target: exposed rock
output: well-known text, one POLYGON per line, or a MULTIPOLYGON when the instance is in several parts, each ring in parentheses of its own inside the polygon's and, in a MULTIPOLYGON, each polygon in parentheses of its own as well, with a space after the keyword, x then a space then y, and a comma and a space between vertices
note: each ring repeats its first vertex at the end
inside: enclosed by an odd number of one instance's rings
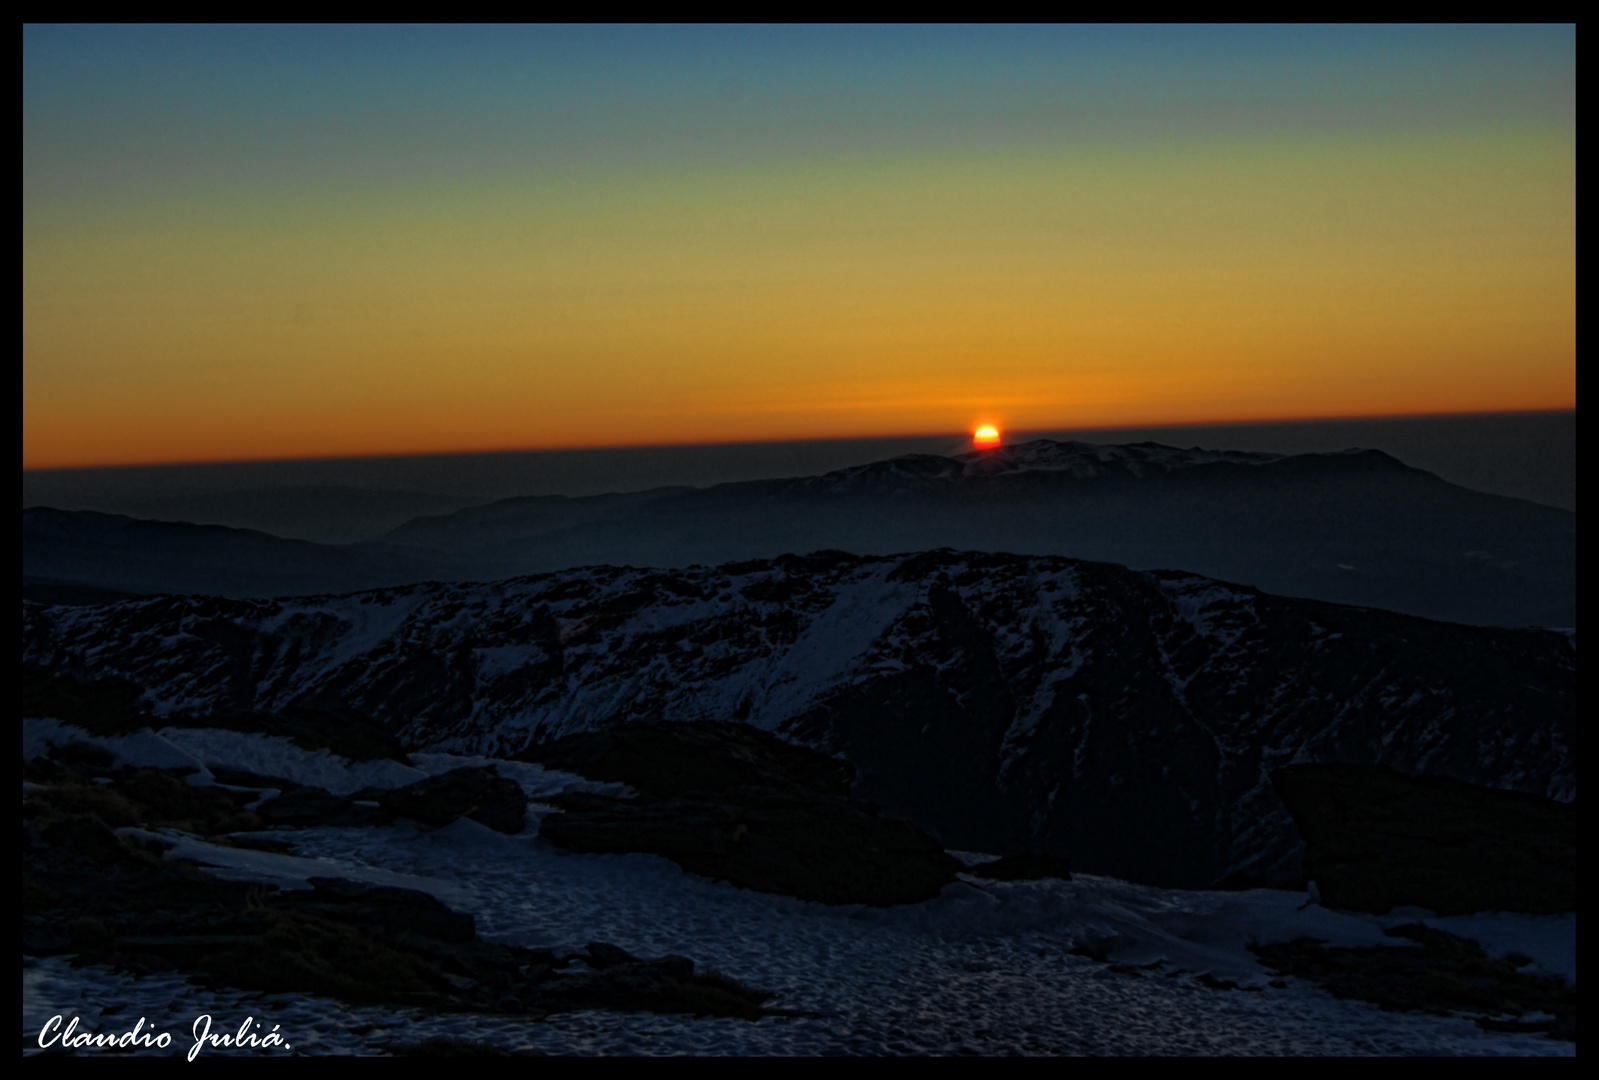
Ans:
POLYGON ((279 826, 359 826, 382 824, 385 818, 379 807, 359 804, 347 797, 338 796, 319 788, 303 786, 291 790, 262 804, 257 811, 269 824, 279 826))
POLYGON ((284 793, 305 786, 298 782, 284 777, 260 774, 246 770, 228 767, 212 763, 206 767, 214 779, 219 784, 255 789, 259 791, 274 789, 284 793))
POLYGON ((140 824, 149 827, 169 827, 206 836, 261 828, 262 820, 255 812, 243 809, 243 804, 253 801, 254 793, 233 791, 214 786, 194 786, 185 782, 183 772, 152 768, 129 768, 112 771, 92 770, 98 779, 111 781, 101 784, 84 779, 70 759, 65 765, 51 758, 39 759, 24 763, 24 778, 46 784, 26 798, 61 815, 85 814, 115 827, 140 824))
POLYGON ((365 885, 338 878, 310 878, 313 890, 283 893, 276 904, 283 909, 361 925, 384 936, 416 934, 441 942, 471 942, 475 940, 475 921, 473 915, 454 912, 430 894, 401 888, 365 885))
POLYGON ((151 722, 138 703, 143 689, 131 681, 113 676, 81 679, 62 672, 53 672, 39 665, 25 662, 23 666, 23 686, 22 715, 26 717, 51 717, 83 728, 95 734, 109 734, 138 730, 151 722))
POLYGON ((555 741, 530 746, 517 757, 597 780, 623 783, 663 798, 695 792, 728 792, 742 788, 810 793, 831 798, 849 799, 856 769, 849 763, 788 742, 747 724, 706 721, 688 724, 632 725, 623 729, 570 735, 555 741))
MULTIPOLYGON (((160 857, 166 845, 113 830, 131 816, 141 825, 143 804, 124 797, 96 802, 82 795, 106 789, 67 773, 26 793, 24 803, 23 945, 25 955, 76 954, 76 962, 109 964, 136 975, 171 970, 247 991, 321 993, 347 1002, 533 1016, 580 1008, 643 1010, 758 1019, 769 995, 715 973, 696 973, 693 961, 683 957, 642 959, 598 941, 577 957, 481 941, 470 914, 456 913, 427 893, 326 878, 311 879, 312 889, 281 892, 266 886, 217 880, 191 865, 160 857), (556 977, 576 959, 591 970, 556 977)), ((148 788, 148 775, 134 778, 148 788)))
POLYGON ((282 737, 307 750, 326 750, 353 761, 388 759, 408 761, 400 740, 374 719, 355 710, 309 702, 294 702, 276 711, 223 708, 155 715, 148 706, 141 686, 119 677, 84 679, 67 672, 53 672, 33 663, 23 664, 23 716, 55 718, 100 735, 124 734, 151 727, 210 728, 282 737))
POLYGON ((159 726, 214 728, 283 737, 304 749, 325 750, 353 761, 388 759, 407 762, 406 752, 400 740, 375 720, 355 710, 309 704, 294 704, 277 711, 221 711, 169 714, 154 722, 159 726))
POLYGON ((496 766, 479 767, 464 767, 396 789, 364 789, 351 796, 340 796, 312 786, 296 786, 263 803, 257 811, 269 824, 290 827, 321 826, 355 827, 391 823, 401 816, 436 828, 467 816, 489 827, 511 835, 525 829, 526 796, 515 782, 499 776, 496 766))
POLYGON ((377 798, 384 818, 406 817, 433 827, 442 827, 461 817, 469 817, 488 827, 507 834, 520 833, 525 827, 526 795, 518 784, 499 775, 496 766, 464 767, 393 790, 380 793, 377 798))
POLYGON ((1004 857, 995 861, 967 868, 965 872, 974 876, 990 880, 1003 881, 1036 880, 1051 878, 1071 880, 1069 860, 1063 857, 1045 854, 1024 853, 1004 857))
POLYGON ((1385 930, 1387 935, 1416 941, 1420 948, 1331 948, 1307 937, 1290 943, 1249 947, 1264 963, 1280 974, 1289 974, 1318 983, 1336 997, 1370 1001, 1389 1011, 1420 1011, 1446 1015, 1459 1011, 1483 1013, 1477 1025, 1489 1030, 1545 1032, 1557 1038, 1576 1040, 1576 990, 1562 979, 1520 973, 1519 969, 1531 962, 1517 953, 1490 961, 1477 943, 1419 923, 1385 930))
POLYGON ((570 850, 609 853, 642 852, 667 856, 688 871, 754 889, 830 904, 860 903, 879 906, 915 902, 936 896, 962 867, 934 838, 908 822, 887 819, 848 798, 853 770, 843 761, 788 743, 745 724, 709 723, 637 725, 614 731, 580 735, 529 748, 523 756, 594 779, 629 783, 641 793, 636 799, 570 794, 553 801, 566 812, 545 816, 539 835, 570 850))
POLYGON ((1316 882, 1323 903, 1330 907, 1380 913, 1408 904, 1449 916, 1492 909, 1540 913, 1575 911, 1575 806, 1527 793, 1487 788, 1440 776, 1408 776, 1386 766, 1327 763, 1289 766, 1270 775, 1306 843, 1305 874, 1316 882))

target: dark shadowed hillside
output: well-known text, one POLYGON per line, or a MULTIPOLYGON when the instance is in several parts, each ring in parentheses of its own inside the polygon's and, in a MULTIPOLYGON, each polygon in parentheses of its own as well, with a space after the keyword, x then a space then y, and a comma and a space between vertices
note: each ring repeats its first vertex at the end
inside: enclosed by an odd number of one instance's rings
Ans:
POLYGON ((740 720, 847 759, 857 768, 855 794, 932 831, 947 847, 1000 853, 1031 850, 1067 856, 1080 870, 1166 885, 1209 885, 1240 872, 1279 878, 1296 874, 1300 839, 1269 778, 1289 762, 1367 762, 1567 800, 1575 799, 1575 649, 1569 636, 1551 631, 1472 627, 1259 592, 1201 577, 1062 558, 946 552, 868 559, 835 552, 667 572, 590 568, 482 585, 422 585, 334 598, 264 601, 161 597, 96 607, 24 606, 24 661, 91 682, 113 676, 142 688, 144 707, 164 715, 308 707, 351 710, 377 718, 408 746, 512 754, 559 736, 641 721, 740 720))

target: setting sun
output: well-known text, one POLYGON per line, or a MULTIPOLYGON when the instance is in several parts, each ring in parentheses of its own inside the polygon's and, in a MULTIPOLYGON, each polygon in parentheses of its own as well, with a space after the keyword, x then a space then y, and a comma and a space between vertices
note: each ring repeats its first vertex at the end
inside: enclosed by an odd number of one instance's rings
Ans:
POLYGON ((976 429, 973 438, 973 446, 978 449, 987 449, 999 446, 1001 439, 999 431, 992 425, 983 425, 976 429))

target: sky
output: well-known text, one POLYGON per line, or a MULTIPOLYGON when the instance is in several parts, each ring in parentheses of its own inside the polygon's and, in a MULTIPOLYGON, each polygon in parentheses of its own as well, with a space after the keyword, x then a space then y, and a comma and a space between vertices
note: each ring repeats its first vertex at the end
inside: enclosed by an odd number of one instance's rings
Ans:
POLYGON ((971 430, 981 423, 1022 430, 1575 408, 1575 28, 1277 28, 27 27, 23 36, 23 468, 890 436, 971 430))

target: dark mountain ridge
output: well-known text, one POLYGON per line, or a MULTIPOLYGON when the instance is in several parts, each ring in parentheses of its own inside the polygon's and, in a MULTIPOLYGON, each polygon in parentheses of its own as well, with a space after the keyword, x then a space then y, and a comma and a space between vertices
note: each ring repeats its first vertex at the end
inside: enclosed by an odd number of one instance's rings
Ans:
POLYGON ((1273 594, 1192 575, 1059 558, 941 551, 878 559, 828 552, 666 572, 593 567, 478 585, 423 584, 344 596, 266 601, 164 596, 79 608, 24 603, 23 662, 90 682, 114 677, 141 688, 143 706, 158 716, 298 708, 347 709, 376 718, 408 747, 513 755, 560 736, 642 722, 740 720, 853 763, 856 795, 917 823, 954 849, 1061 854, 1082 870, 1164 885, 1207 886, 1241 873, 1282 880, 1297 874, 1301 841, 1269 778, 1287 763, 1329 761, 1382 765, 1570 801, 1575 798, 1575 652, 1571 636, 1545 630, 1474 627, 1273 594))

